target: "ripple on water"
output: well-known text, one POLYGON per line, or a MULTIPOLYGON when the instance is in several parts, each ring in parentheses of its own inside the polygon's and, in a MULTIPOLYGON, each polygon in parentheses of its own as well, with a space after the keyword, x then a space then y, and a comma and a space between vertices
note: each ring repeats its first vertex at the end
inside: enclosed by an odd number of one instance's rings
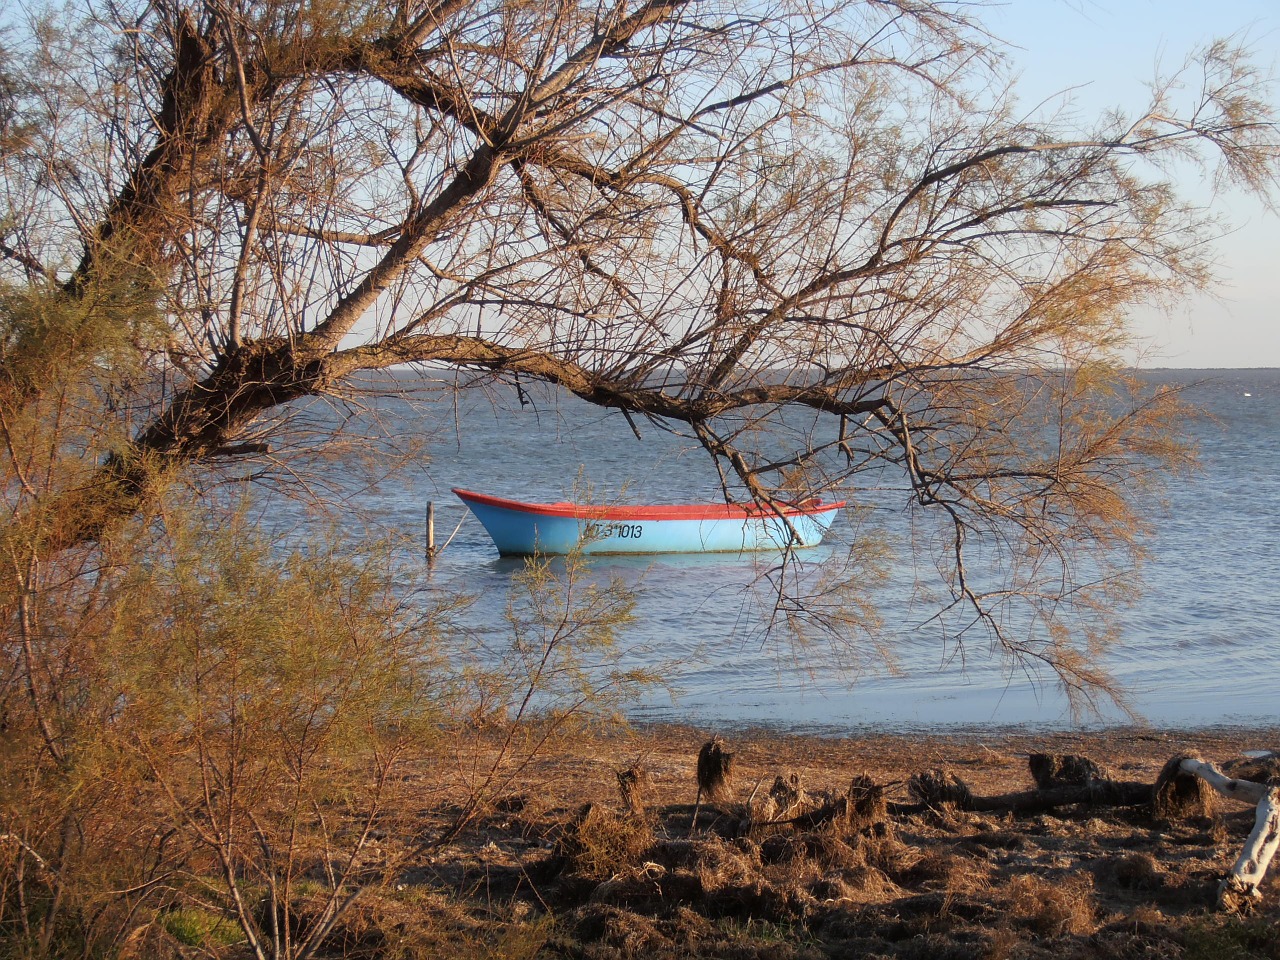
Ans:
MULTIPOLYGON (((737 558, 600 558, 587 565, 594 579, 615 575, 638 587, 637 622, 624 636, 623 660, 629 664, 663 664, 664 676, 681 690, 677 701, 657 693, 637 706, 637 717, 836 727, 997 724, 1068 725, 1073 722, 1065 699, 1048 676, 1011 669, 983 643, 970 644, 961 657, 934 625, 921 626, 930 607, 915 594, 917 572, 929 573, 929 558, 911 565, 910 519, 887 493, 860 522, 859 533, 880 529, 898 545, 899 557, 876 596, 887 619, 883 638, 900 671, 888 674, 869 643, 851 639, 843 661, 859 667, 852 674, 835 669, 839 657, 795 650, 785 640, 762 638, 761 597, 751 592, 760 569, 737 558)), ((1104 662, 1134 694, 1134 707, 1151 722, 1183 724, 1274 721, 1274 664, 1280 651, 1280 603, 1272 576, 1280 554, 1280 476, 1273 444, 1280 431, 1280 372, 1276 371, 1234 371, 1187 394, 1219 420, 1188 423, 1201 447, 1202 472, 1170 484, 1166 511, 1157 518, 1142 598, 1120 616, 1121 640, 1104 662)), ((717 477, 680 439, 647 430, 643 449, 635 444, 625 420, 590 409, 569 398, 541 399, 532 413, 517 406, 500 418, 482 403, 459 408, 460 433, 432 443, 435 459, 421 474, 391 490, 351 494, 385 528, 419 540, 425 501, 436 500, 438 541, 463 524, 426 579, 426 591, 467 591, 479 598, 466 623, 478 639, 500 646, 509 636, 503 617, 512 578, 523 564, 497 558, 484 532, 447 491, 452 485, 551 501, 572 495, 577 476, 610 496, 629 480, 632 499, 691 501, 716 496, 717 477)), ((287 503, 270 518, 275 525, 299 524, 287 503)), ((852 536, 850 516, 833 531, 836 538, 852 536)), ((452 422, 452 409, 436 422, 452 422)))

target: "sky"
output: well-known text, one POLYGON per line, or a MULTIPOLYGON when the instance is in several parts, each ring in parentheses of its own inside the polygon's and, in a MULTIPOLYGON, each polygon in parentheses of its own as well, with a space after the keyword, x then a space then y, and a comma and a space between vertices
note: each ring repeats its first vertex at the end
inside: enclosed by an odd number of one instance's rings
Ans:
MULTIPOLYGON (((1117 106, 1131 113, 1147 101, 1146 85, 1161 65, 1170 70, 1214 37, 1243 37, 1261 67, 1278 78, 1273 93, 1280 113, 1280 0, 991 0, 974 11, 995 36, 1012 45, 1009 52, 1019 76, 1020 102, 1029 109, 1066 91, 1082 119, 1117 106)), ((1135 328, 1148 348, 1140 362, 1143 367, 1213 368, 1280 367, 1280 216, 1239 193, 1213 198, 1206 187, 1193 194, 1227 214, 1235 229, 1216 243, 1220 283, 1214 297, 1199 297, 1172 311, 1144 310, 1134 316, 1135 328)), ((0 23, 9 19, 0 2, 0 23)))
MULTIPOLYGON (((1010 53, 1019 76, 1020 101, 1027 109, 1067 89, 1082 118, 1114 106, 1137 111, 1147 98, 1146 84, 1162 65, 1168 73, 1196 49, 1215 37, 1242 36, 1265 71, 1280 77, 1280 4, 1273 0, 1012 0, 981 11, 981 18, 996 36, 1014 45, 1010 53)), ((1134 315, 1135 327, 1152 348, 1141 361, 1143 367, 1213 368, 1228 367, 1280 367, 1280 217, 1239 192, 1214 198, 1206 186, 1197 185, 1194 196, 1226 212, 1236 229, 1216 243, 1220 282, 1216 298, 1198 297, 1175 311, 1146 310, 1134 315)))

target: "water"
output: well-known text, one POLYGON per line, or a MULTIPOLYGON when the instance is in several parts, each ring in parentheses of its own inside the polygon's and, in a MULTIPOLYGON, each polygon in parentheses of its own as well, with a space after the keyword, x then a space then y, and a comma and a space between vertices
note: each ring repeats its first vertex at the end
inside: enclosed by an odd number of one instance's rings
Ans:
MULTIPOLYGON (((592 578, 616 576, 639 589, 638 622, 623 636, 623 665, 659 664, 676 694, 652 693, 631 709, 635 718, 717 724, 831 729, 1017 726, 1052 728, 1079 725, 1051 679, 1012 669, 981 642, 959 651, 942 637, 915 589, 917 579, 909 557, 898 556, 876 598, 887 617, 883 638, 895 661, 891 671, 870 643, 859 641, 802 649, 763 631, 759 604, 771 596, 760 580, 770 566, 760 557, 695 556, 593 559, 587 567, 592 578)), ((1200 445, 1201 471, 1172 485, 1144 571, 1145 594, 1121 618, 1121 639, 1103 663, 1127 691, 1138 717, 1153 724, 1182 727, 1276 723, 1276 664, 1280 662, 1280 604, 1272 575, 1280 545, 1280 370, 1155 372, 1152 379, 1194 384, 1185 396, 1213 417, 1186 425, 1200 445)), ((632 501, 693 501, 717 496, 716 471, 690 443, 640 420, 641 444, 623 417, 547 391, 496 395, 466 390, 456 404, 446 390, 412 411, 393 399, 369 401, 365 416, 400 417, 401 437, 422 434, 429 457, 375 489, 347 493, 376 527, 422 535, 426 502, 435 501, 437 542, 455 535, 426 576, 425 593, 467 591, 481 596, 467 622, 478 644, 501 644, 508 630, 502 618, 510 585, 523 561, 498 558, 484 530, 449 492, 452 486, 539 500, 624 494, 632 501)), ((906 532, 899 498, 886 493, 862 519, 839 519, 820 555, 829 559, 847 551, 858 522, 892 535, 906 532)), ((1121 712, 1106 708, 1090 725, 1126 721, 1121 712)))

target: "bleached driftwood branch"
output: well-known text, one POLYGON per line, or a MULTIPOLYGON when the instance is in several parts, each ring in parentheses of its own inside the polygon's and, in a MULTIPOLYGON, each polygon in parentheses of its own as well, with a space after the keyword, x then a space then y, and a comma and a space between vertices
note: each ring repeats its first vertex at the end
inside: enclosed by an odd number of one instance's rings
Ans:
POLYGON ((1268 790, 1266 786, 1250 781, 1231 778, 1220 771, 1211 763, 1195 758, 1184 758, 1179 765, 1181 772, 1199 777, 1224 797, 1246 803, 1255 804, 1262 800, 1268 790))
POLYGON ((1230 873, 1219 886, 1218 901, 1220 907, 1235 911, 1245 903, 1260 899, 1259 886, 1280 844, 1280 788, 1228 777, 1211 764, 1194 758, 1185 758, 1178 765, 1182 773, 1198 777, 1224 797, 1242 802, 1256 804, 1257 810, 1254 827, 1230 873))
POLYGON ((1235 910, 1240 898, 1255 900, 1260 899, 1261 895, 1258 888, 1280 844, 1280 787, 1270 787, 1258 805, 1254 828, 1230 874, 1219 887, 1219 904, 1235 910))

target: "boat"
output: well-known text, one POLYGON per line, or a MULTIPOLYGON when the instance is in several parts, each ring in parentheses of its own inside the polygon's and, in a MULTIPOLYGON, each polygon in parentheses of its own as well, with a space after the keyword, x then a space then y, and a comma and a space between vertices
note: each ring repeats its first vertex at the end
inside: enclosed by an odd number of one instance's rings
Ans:
POLYGON ((818 499, 769 506, 729 503, 678 505, 601 506, 570 503, 531 503, 456 488, 452 490, 481 522, 502 556, 583 554, 735 553, 815 546, 820 543, 844 502, 826 503, 818 499))

